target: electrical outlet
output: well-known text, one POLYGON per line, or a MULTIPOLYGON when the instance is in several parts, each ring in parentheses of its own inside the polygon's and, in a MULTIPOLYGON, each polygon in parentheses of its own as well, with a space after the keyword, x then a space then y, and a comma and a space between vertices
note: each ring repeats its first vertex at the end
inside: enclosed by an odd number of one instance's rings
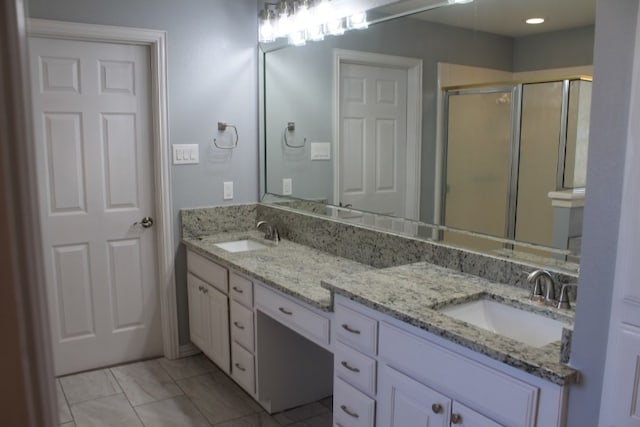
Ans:
POLYGON ((291 195, 292 193, 292 179, 290 178, 284 178, 282 181, 282 194, 285 195, 291 195))
POLYGON ((231 181, 226 181, 228 182, 224 182, 224 186, 223 197, 224 200, 228 200, 233 199, 234 195, 233 194, 233 182, 231 181))

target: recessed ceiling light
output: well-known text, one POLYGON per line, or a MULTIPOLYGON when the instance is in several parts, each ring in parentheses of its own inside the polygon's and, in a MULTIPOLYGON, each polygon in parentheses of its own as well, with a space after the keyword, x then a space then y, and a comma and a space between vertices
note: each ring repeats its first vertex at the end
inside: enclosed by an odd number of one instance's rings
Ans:
POLYGON ((541 24, 545 22, 545 19, 543 18, 530 18, 525 21, 528 24, 536 25, 537 24, 541 24))

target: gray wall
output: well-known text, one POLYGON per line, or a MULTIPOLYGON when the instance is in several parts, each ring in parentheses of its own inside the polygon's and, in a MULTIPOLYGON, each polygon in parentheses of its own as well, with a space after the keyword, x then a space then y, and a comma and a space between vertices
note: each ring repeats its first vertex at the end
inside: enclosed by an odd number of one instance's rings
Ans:
POLYGON ((420 58, 423 62, 423 120, 421 220, 432 223, 435 170, 437 78, 437 62, 445 62, 506 70, 512 70, 512 39, 408 18, 404 18, 372 26, 365 31, 351 31, 340 37, 329 37, 322 42, 309 43, 305 47, 287 48, 266 54, 267 173, 267 191, 281 195, 282 178, 293 178, 293 194, 311 198, 332 198, 333 168, 332 162, 310 161, 308 150, 293 150, 283 146, 282 135, 286 122, 296 120, 298 135, 308 137, 310 141, 333 142, 333 49, 337 48, 420 58))
POLYGON ((513 71, 516 72, 587 65, 593 64, 594 26, 588 26, 579 28, 516 38, 514 40, 513 71))
POLYGON ((172 166, 173 221, 176 244, 176 271, 180 337, 180 343, 188 343, 188 322, 185 262, 184 254, 179 245, 178 209, 186 207, 208 206, 226 203, 244 203, 258 201, 257 92, 257 0, 232 1, 228 0, 191 0, 184 2, 169 0, 29 0, 29 16, 37 18, 166 30, 168 34, 168 87, 170 143, 197 143, 200 147, 200 164, 191 166, 172 166), (212 148, 211 142, 216 132, 216 121, 224 121, 237 125, 240 137, 238 148, 231 153, 224 153, 212 148), (234 180, 235 199, 223 203, 223 181, 234 180))
POLYGON ((575 326, 570 363, 583 374, 583 383, 570 389, 569 426, 574 427, 592 426, 597 424, 598 420, 607 346, 612 295, 616 264, 617 241, 621 203, 621 197, 629 115, 630 87, 634 58, 632 54, 636 36, 638 0, 597 1, 594 73, 597 77, 594 81, 586 194, 584 216, 583 243, 575 326))

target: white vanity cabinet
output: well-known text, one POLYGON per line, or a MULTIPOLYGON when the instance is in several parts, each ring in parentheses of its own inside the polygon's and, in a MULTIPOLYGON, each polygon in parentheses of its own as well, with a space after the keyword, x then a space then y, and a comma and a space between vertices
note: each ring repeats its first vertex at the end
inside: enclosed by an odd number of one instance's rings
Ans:
POLYGON ((188 294, 190 334, 191 341, 225 372, 230 373, 229 311, 228 298, 228 274, 226 269, 209 261, 197 254, 189 251, 187 255, 188 276, 187 280, 188 288, 188 294))
POLYGON ((336 339, 333 344, 334 354, 334 425, 345 427, 373 427, 375 423, 377 363, 375 359, 377 352, 378 321, 343 304, 336 304, 333 326, 333 335, 336 339))
POLYGON ((492 427, 564 427, 567 388, 509 366, 394 318, 337 295, 335 299, 334 344, 334 427, 368 426, 372 427, 455 426, 492 427), (370 421, 366 411, 375 405, 375 421, 370 421))
POLYGON ((252 281, 230 270, 229 274, 230 294, 230 314, 231 352, 231 376, 248 392, 252 395, 256 393, 255 382, 255 361, 253 295, 253 285, 252 281))
POLYGON ((437 392, 415 380, 387 366, 383 366, 380 376, 379 409, 377 427, 439 427, 458 426, 481 427, 500 427, 501 425, 455 401, 442 394, 437 392))

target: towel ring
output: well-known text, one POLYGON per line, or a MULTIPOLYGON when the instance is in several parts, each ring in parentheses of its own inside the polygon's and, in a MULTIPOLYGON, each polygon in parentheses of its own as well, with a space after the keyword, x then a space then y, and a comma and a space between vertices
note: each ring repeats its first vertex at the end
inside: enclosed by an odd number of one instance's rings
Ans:
POLYGON ((302 148, 305 146, 306 142, 306 138, 303 139, 302 145, 295 145, 289 144, 288 138, 288 134, 295 131, 295 122, 288 122, 287 126, 285 127, 284 134, 284 141, 286 146, 290 148, 302 148))
POLYGON ((233 140, 234 140, 233 144, 228 146, 219 145, 216 138, 214 138, 214 144, 217 148, 222 149, 231 150, 237 147, 239 137, 238 136, 238 132, 236 126, 234 125, 222 122, 218 122, 218 132, 225 132, 228 128, 232 128, 234 132, 233 140))

